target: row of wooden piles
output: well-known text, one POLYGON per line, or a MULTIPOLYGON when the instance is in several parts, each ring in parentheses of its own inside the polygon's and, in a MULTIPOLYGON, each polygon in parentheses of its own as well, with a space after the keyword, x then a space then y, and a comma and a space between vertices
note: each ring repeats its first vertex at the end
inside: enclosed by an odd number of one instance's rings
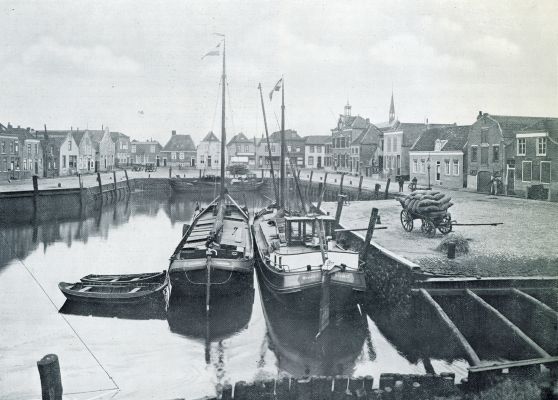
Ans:
MULTIPOLYGON (((374 400, 430 399, 434 396, 446 396, 459 391, 454 384, 455 375, 451 373, 419 375, 386 374, 381 375, 378 388, 374 389, 374 380, 372 376, 368 376, 361 378, 351 378, 347 376, 326 377, 322 376, 295 379, 287 377, 275 380, 267 380, 251 383, 240 381, 233 386, 229 384, 224 385, 220 396, 222 400, 341 400, 353 399, 374 400)), ((211 400, 213 397, 206 397, 205 400, 211 400)))

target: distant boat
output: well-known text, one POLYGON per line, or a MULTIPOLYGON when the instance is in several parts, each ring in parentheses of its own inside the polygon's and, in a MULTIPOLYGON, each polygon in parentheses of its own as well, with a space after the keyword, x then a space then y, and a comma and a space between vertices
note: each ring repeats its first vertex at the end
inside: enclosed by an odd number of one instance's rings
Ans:
POLYGON ((60 282, 58 286, 67 299, 76 302, 103 303, 124 304, 156 301, 164 298, 164 291, 168 284, 168 278, 161 283, 136 283, 117 285, 89 283, 82 282, 72 283, 60 282))
POLYGON ((130 274, 97 275, 92 274, 82 277, 79 281, 86 283, 92 283, 116 285, 135 283, 163 283, 166 277, 166 270, 161 272, 130 274))
MULTIPOLYGON (((223 52, 222 85, 222 99, 220 176, 212 179, 202 178, 201 183, 207 182, 207 186, 216 190, 219 182, 219 196, 198 214, 194 218, 190 226, 184 226, 182 237, 170 258, 169 274, 173 295, 179 294, 185 296, 205 297, 206 313, 210 308, 210 297, 212 292, 217 292, 222 295, 233 295, 237 288, 253 287, 254 248, 247 211, 239 206, 232 197, 228 195, 225 186, 225 146, 226 140, 225 119, 225 90, 226 86, 225 57, 225 42, 223 38, 222 47, 223 52)), ((191 190, 201 190, 194 186, 191 190)))

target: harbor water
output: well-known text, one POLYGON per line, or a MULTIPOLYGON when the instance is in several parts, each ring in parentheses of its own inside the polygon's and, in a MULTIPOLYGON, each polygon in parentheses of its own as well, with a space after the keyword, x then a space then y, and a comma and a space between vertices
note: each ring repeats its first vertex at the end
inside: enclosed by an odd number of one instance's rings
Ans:
MULTIPOLYGON (((325 335, 316 341, 318 321, 293 314, 261 289, 255 273, 253 289, 239 296, 213 298, 210 313, 205 313, 205 304, 171 297, 169 302, 156 307, 85 307, 68 303, 58 288, 58 282, 73 282, 88 274, 106 274, 160 271, 168 268, 169 258, 181 235, 183 224, 190 222, 197 202, 203 206, 213 199, 195 194, 172 195, 137 192, 119 203, 95 207, 76 218, 60 210, 54 215, 36 220, 4 215, 0 227, 0 303, 3 319, 0 334, 0 393, 7 398, 40 398, 40 386, 36 363, 45 353, 59 354, 65 394, 76 393, 76 398, 93 398, 79 393, 116 393, 115 398, 193 398, 214 394, 223 384, 282 376, 329 375, 373 376, 377 385, 380 373, 391 372, 416 374, 454 372, 457 379, 466 375, 467 363, 444 344, 444 338, 434 333, 436 326, 432 321, 432 336, 417 338, 409 329, 410 323, 388 314, 370 317, 360 305, 333 321, 325 335)), ((263 196, 240 194, 237 201, 257 210, 268 201, 263 196)))

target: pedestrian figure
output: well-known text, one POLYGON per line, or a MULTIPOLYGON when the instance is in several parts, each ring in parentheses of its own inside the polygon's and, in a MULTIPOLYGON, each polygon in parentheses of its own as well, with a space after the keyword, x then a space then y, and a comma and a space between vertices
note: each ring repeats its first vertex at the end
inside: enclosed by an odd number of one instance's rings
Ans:
POLYGON ((411 186, 411 190, 414 191, 416 190, 417 184, 417 178, 415 177, 413 177, 411 186))
POLYGON ((399 192, 403 192, 404 179, 403 176, 397 176, 397 178, 399 186, 399 192))

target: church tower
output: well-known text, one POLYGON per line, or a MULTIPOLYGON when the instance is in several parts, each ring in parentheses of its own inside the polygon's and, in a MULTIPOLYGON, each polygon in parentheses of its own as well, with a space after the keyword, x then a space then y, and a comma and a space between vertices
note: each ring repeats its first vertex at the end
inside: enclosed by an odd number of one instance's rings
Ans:
POLYGON ((345 113, 344 114, 346 117, 351 116, 351 108, 352 108, 350 104, 349 105, 349 101, 347 101, 347 103, 344 108, 345 113))
POLYGON ((390 108, 389 113, 389 124, 392 124, 395 120, 395 113, 394 100, 393 91, 392 91, 390 108))

